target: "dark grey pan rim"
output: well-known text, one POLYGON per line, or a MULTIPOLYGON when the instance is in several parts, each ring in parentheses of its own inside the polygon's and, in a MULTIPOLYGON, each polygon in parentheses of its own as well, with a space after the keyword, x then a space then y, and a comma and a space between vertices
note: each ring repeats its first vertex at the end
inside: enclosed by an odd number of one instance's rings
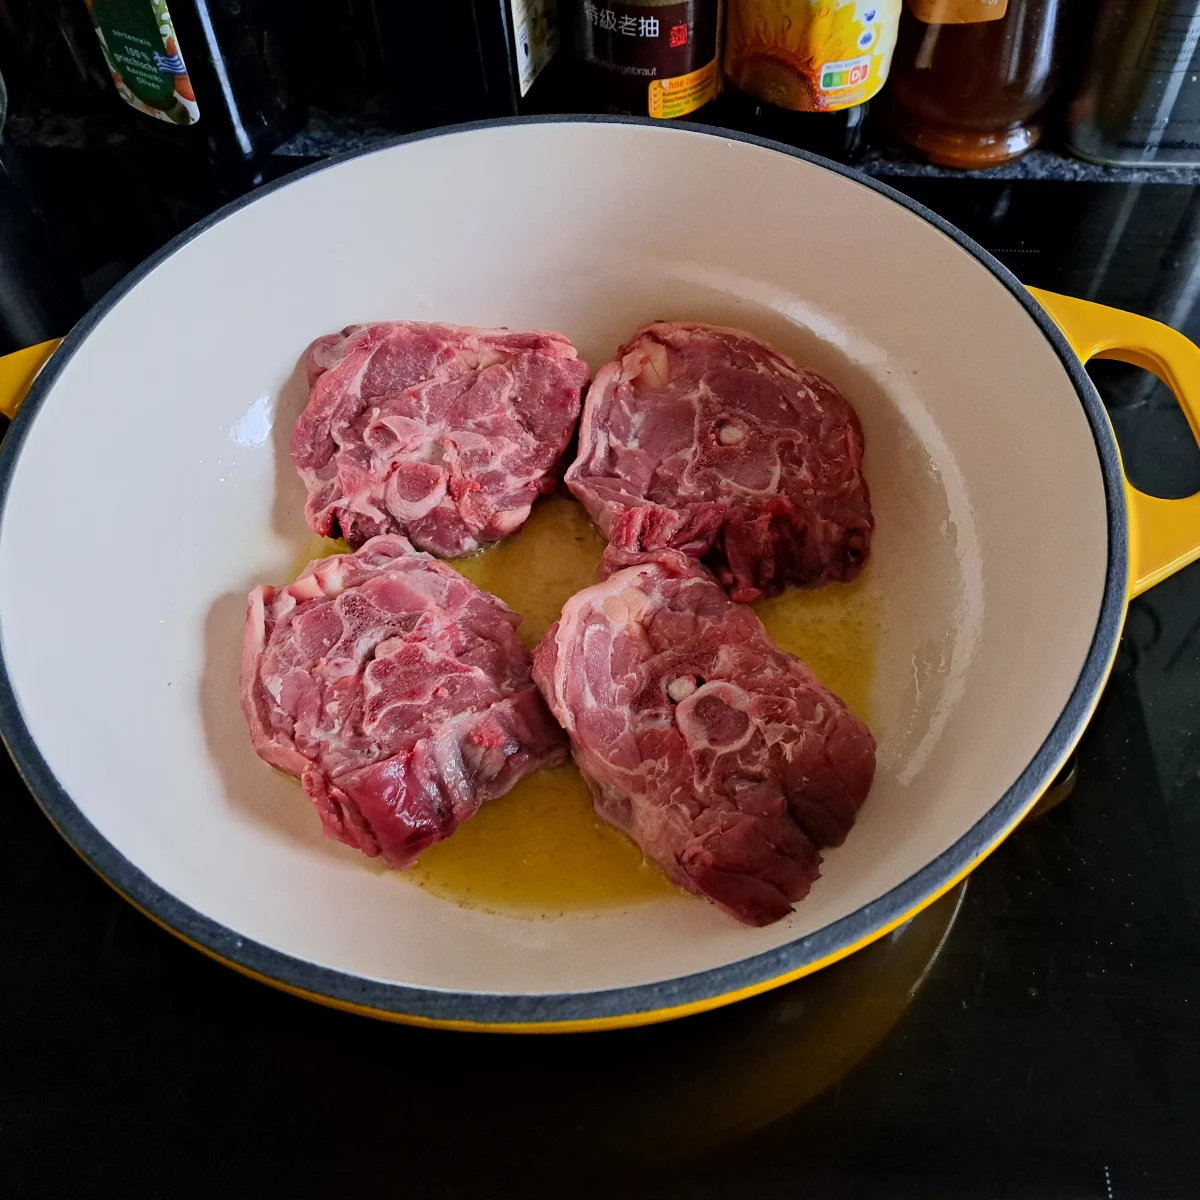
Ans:
POLYGON ((1072 381, 1091 428, 1103 476, 1108 522, 1108 563, 1102 603, 1090 649, 1069 700, 1036 754, 1004 796, 958 841, 887 894, 822 929, 754 957, 675 979, 608 990, 543 994, 445 991, 377 980, 314 964, 255 942, 180 902, 123 856, 90 823, 58 781, 25 724, 0 650, 0 733, 34 797, 66 840, 120 893, 172 931, 230 965, 324 1001, 427 1022, 538 1027, 563 1022, 598 1022, 654 1014, 726 996, 800 971, 845 951, 915 910, 961 875, 1008 832, 1046 787, 1084 730, 1106 679, 1121 630, 1125 610, 1128 549, 1123 478, 1115 440, 1099 397, 1059 329, 1008 269, 975 242, 930 210, 881 183, 814 155, 760 138, 686 123, 670 126, 645 118, 566 116, 482 121, 402 136, 369 150, 344 154, 305 168, 229 204, 174 239, 127 276, 86 314, 41 372, 0 448, 0 520, 4 513, 21 446, 63 367, 117 302, 139 282, 199 234, 263 196, 346 161, 402 144, 475 130, 527 124, 632 124, 746 142, 797 158, 843 176, 897 203, 939 230, 990 271, 1043 332, 1072 381))

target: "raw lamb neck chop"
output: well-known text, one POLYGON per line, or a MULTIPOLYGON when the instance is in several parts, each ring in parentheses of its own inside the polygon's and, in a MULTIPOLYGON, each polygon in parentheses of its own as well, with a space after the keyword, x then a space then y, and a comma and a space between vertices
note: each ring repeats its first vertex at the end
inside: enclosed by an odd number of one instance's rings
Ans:
POLYGON ((457 557, 511 534, 524 522, 536 497, 554 490, 560 460, 574 430, 589 369, 566 338, 556 333, 467 328, 437 324, 383 322, 352 327, 314 342, 307 356, 310 399, 294 428, 291 454, 308 490, 306 518, 313 531, 327 537, 342 536, 355 548, 374 536, 396 532, 439 557, 457 557))
POLYGON ((675 549, 708 562, 735 600, 746 601, 777 592, 790 583, 809 585, 854 579, 869 552, 873 521, 862 465, 863 437, 857 415, 830 382, 796 364, 745 332, 700 324, 659 322, 641 329, 595 377, 584 406, 577 457, 565 480, 616 549, 633 553, 675 549))
POLYGON ((449 836, 486 801, 502 795, 528 772, 566 760, 566 740, 531 680, 530 654, 515 632, 521 617, 442 563, 395 535, 374 538, 354 553, 314 561, 289 587, 257 587, 249 596, 241 680, 242 704, 256 751, 266 762, 298 778, 317 808, 327 835, 400 868, 409 866, 426 847, 449 836))
POLYGON ((574 758, 589 784, 598 814, 633 838, 674 882, 713 901, 746 924, 763 925, 779 920, 806 894, 819 873, 820 848, 841 844, 870 788, 875 770, 875 743, 868 729, 796 658, 778 649, 751 608, 732 602, 707 570, 678 551, 667 551, 616 571, 605 580, 574 595, 534 653, 534 679, 570 738, 574 758))

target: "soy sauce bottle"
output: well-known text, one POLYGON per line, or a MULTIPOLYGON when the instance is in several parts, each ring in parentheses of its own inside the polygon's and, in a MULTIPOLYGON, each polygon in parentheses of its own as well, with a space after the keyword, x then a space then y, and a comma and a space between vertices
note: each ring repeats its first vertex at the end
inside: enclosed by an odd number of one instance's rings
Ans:
POLYGON ((721 85, 720 50, 723 21, 723 0, 577 0, 573 7, 574 48, 581 67, 581 104, 590 111, 665 119, 694 118, 717 97, 721 85))
POLYGON ((302 126, 305 108, 287 75, 288 11, 282 0, 172 0, 168 8, 167 0, 79 0, 87 5, 116 91, 129 108, 138 112, 138 137, 155 139, 169 161, 206 162, 236 189, 256 179, 262 165, 273 150, 302 126))

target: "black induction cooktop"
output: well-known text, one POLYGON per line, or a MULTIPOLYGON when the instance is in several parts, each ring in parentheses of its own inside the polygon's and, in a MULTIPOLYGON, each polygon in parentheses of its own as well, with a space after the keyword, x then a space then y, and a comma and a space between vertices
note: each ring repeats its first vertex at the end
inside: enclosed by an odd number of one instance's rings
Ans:
MULTIPOLYGON (((418 1031, 323 1009, 238 976, 174 940, 110 891, 52 830, 5 757, 0 768, 0 1188, 7 1197, 618 1195, 721 1197, 1186 1197, 1200 1194, 1200 717, 1200 563, 1133 602, 1114 674, 1079 749, 1071 778, 961 886, 887 938, 818 975, 731 1008, 664 1026, 609 1034, 517 1038, 418 1031)), ((1131 309, 1169 322, 1200 341, 1200 186, 898 177, 889 180, 971 234, 1027 283, 1131 309)), ((112 173, 82 206, 69 155, 30 153, 25 164, 52 234, 66 311, 85 302, 220 197, 156 191, 151 180, 94 155, 89 169, 112 173)), ((1108 404, 1134 483, 1161 496, 1200 491, 1200 453, 1174 400, 1150 375, 1102 362, 1092 372, 1108 404)))

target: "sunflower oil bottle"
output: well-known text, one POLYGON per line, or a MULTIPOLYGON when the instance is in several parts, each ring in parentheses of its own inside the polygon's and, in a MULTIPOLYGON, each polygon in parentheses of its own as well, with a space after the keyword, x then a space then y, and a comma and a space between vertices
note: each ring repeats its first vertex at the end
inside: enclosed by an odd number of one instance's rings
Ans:
POLYGON ((724 71, 727 87, 722 103, 727 121, 741 128, 810 149, 833 158, 850 161, 861 153, 867 103, 886 81, 896 40, 902 0, 728 0, 724 71))

